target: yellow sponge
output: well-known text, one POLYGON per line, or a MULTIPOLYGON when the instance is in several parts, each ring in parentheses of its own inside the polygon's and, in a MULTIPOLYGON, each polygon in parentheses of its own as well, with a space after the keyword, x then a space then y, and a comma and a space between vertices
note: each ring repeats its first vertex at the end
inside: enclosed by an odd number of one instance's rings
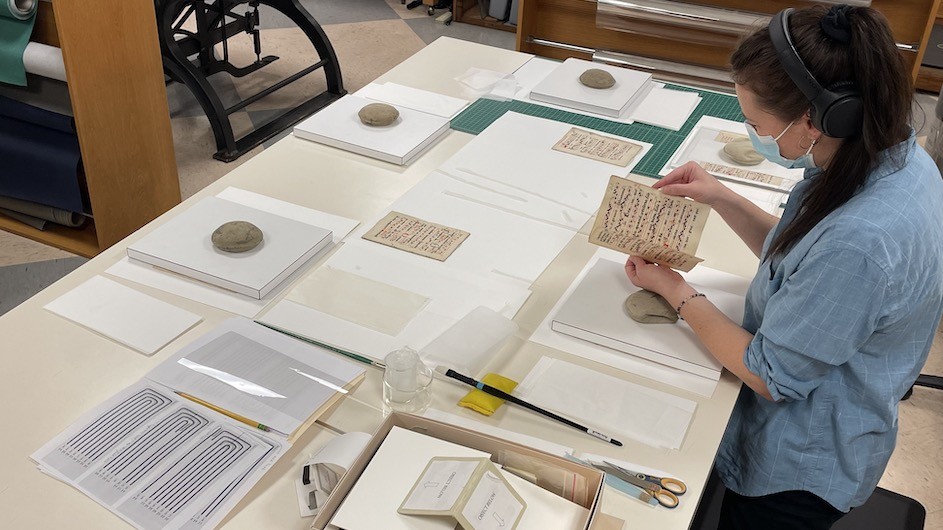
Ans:
MULTIPOLYGON (((491 415, 503 404, 505 400, 488 394, 481 390, 475 389, 462 398, 458 403, 459 406, 466 407, 487 416, 491 415)), ((507 393, 511 393, 518 383, 499 374, 489 373, 481 379, 481 383, 497 388, 507 393)))

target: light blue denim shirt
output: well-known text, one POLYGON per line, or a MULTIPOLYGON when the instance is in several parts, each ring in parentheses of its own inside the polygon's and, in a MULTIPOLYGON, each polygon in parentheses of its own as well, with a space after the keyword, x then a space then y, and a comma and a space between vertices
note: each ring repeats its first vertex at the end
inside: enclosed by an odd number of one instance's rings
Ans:
MULTIPOLYGON (((922 369, 943 310, 943 181, 932 159, 910 139, 882 153, 879 164, 856 195, 816 225, 784 257, 762 261, 747 294, 743 327, 756 335, 744 355, 745 366, 765 382, 775 402, 768 401, 744 386, 717 455, 717 471, 728 488, 744 496, 758 496, 792 490, 810 491, 844 512, 865 502, 877 484, 894 449, 898 425, 898 402, 922 369), (889 155, 892 150, 907 157, 901 170, 889 155)), ((793 190, 780 223, 765 239, 764 258, 773 236, 795 217, 802 198, 821 171, 813 168, 793 190)))

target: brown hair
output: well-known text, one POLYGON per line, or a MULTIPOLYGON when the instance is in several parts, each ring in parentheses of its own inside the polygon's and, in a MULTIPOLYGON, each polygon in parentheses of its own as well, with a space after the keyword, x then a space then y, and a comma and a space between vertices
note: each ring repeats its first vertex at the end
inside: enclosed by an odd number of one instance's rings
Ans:
MULTIPOLYGON (((821 174, 814 179, 797 215, 770 245, 767 256, 785 253, 820 221, 851 198, 862 186, 879 161, 879 153, 908 138, 912 98, 911 80, 886 20, 877 10, 861 7, 845 7, 851 36, 850 42, 844 43, 830 38, 819 25, 828 9, 817 6, 794 11, 789 18, 789 28, 793 43, 803 62, 824 88, 851 81, 863 100, 863 122, 860 132, 844 140, 821 174)), ((790 79, 778 59, 767 28, 763 27, 743 40, 731 57, 734 81, 755 93, 759 106, 787 123, 809 112, 810 103, 790 79)), ((901 166, 905 161, 896 156, 894 162, 901 166)))

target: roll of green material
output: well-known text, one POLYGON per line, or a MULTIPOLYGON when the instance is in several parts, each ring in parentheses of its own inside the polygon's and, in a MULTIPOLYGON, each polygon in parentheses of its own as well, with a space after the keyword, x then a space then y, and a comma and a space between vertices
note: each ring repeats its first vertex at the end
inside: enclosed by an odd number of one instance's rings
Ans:
POLYGON ((39 0, 0 0, 0 82, 23 86, 27 85, 23 60, 23 53, 28 42, 34 25, 37 6, 39 0))

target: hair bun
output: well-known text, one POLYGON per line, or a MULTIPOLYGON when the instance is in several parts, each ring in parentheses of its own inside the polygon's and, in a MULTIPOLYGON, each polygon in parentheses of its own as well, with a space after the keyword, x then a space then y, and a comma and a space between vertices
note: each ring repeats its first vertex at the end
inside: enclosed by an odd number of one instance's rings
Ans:
POLYGON ((843 4, 839 4, 831 7, 819 23, 821 28, 831 39, 846 44, 851 42, 851 28, 848 16, 852 8, 851 6, 843 4))

